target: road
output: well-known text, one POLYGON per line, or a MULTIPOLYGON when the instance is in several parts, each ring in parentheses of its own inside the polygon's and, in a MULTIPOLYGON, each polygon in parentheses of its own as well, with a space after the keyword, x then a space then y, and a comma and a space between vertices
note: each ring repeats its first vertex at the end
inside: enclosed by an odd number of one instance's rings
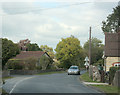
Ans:
MULTIPOLYGON (((100 93, 100 92, 85 85, 79 80, 80 75, 67 75, 67 73, 55 73, 57 74, 41 75, 23 75, 15 76, 15 78, 10 79, 6 80, 6 84, 3 85, 3 89, 4 89, 9 93, 100 93)), ((82 71, 81 73, 83 73, 82 71)))

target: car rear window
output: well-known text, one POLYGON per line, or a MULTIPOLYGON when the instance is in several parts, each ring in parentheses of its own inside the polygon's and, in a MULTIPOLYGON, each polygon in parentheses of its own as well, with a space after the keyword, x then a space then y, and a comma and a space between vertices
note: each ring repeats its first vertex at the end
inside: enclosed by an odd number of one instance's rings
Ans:
POLYGON ((78 67, 70 67, 70 69, 78 69, 78 67))

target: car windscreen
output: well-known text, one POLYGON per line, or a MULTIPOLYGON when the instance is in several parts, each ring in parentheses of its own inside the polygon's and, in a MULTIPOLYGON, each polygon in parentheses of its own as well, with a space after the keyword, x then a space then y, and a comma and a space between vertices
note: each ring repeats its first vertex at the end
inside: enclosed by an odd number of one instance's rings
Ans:
POLYGON ((70 69, 78 69, 78 67, 70 67, 70 69))

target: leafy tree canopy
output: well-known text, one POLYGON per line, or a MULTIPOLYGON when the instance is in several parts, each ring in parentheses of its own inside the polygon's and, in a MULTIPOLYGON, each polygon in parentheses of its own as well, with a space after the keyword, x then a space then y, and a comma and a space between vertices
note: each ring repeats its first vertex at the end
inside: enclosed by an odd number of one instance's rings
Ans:
POLYGON ((32 43, 30 43, 28 44, 27 45, 27 50, 30 51, 42 51, 41 47, 40 49, 39 46, 35 43, 30 44, 32 43))
POLYGON ((50 67, 52 63, 53 62, 51 58, 44 56, 43 55, 40 59, 39 67, 43 70, 45 70, 49 68, 50 68, 50 67))
POLYGON ((48 53, 52 59, 53 57, 54 59, 54 55, 53 48, 51 47, 46 46, 48 45, 41 45, 40 47, 43 51, 48 53))
POLYGON ((60 41, 57 45, 56 50, 55 48, 56 54, 57 61, 58 59, 62 65, 62 67, 67 68, 68 68, 72 65, 76 65, 81 66, 81 64, 85 63, 83 62, 85 55, 84 57, 84 53, 82 47, 80 45, 80 41, 76 38, 73 36, 63 39, 62 37, 62 41, 60 41))
POLYGON ((5 64, 8 60, 14 56, 15 56, 19 53, 19 49, 18 45, 13 43, 12 41, 5 38, 3 39, 2 40, 2 66, 4 69, 5 64))
MULTIPOLYGON (((96 38, 92 38, 91 41, 91 58, 92 56, 91 61, 92 65, 93 64, 97 62, 98 60, 102 59, 104 48, 104 44, 103 46, 102 41, 96 38)), ((84 44, 84 48, 86 52, 87 57, 89 54, 89 40, 84 44)))
POLYGON ((119 28, 120 30, 120 5, 115 8, 113 8, 113 13, 108 16, 106 21, 101 22, 103 23, 102 28, 103 32, 107 32, 114 33, 120 32, 119 28))

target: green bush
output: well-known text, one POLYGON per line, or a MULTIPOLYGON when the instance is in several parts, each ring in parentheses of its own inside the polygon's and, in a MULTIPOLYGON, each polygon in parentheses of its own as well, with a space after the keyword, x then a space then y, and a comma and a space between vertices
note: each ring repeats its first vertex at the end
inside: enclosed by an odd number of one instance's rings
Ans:
POLYGON ((18 70, 22 70, 24 67, 20 60, 9 60, 6 65, 6 68, 11 69, 18 70))
POLYGON ((44 56, 43 56, 40 58, 39 65, 42 69, 43 70, 50 69, 51 65, 53 62, 51 58, 44 56))
POLYGON ((98 64, 104 65, 104 63, 103 59, 98 60, 94 65, 97 66, 100 65, 98 64))
POLYGON ((41 70, 43 68, 41 66, 37 66, 36 68, 37 70, 41 70))
POLYGON ((38 60, 39 59, 33 58, 35 57, 31 57, 29 58, 28 58, 24 60, 25 64, 25 69, 31 70, 35 70, 36 68, 36 64, 38 60))
POLYGON ((117 70, 120 70, 120 67, 111 67, 109 71, 109 83, 111 84, 113 81, 115 74, 117 70))

